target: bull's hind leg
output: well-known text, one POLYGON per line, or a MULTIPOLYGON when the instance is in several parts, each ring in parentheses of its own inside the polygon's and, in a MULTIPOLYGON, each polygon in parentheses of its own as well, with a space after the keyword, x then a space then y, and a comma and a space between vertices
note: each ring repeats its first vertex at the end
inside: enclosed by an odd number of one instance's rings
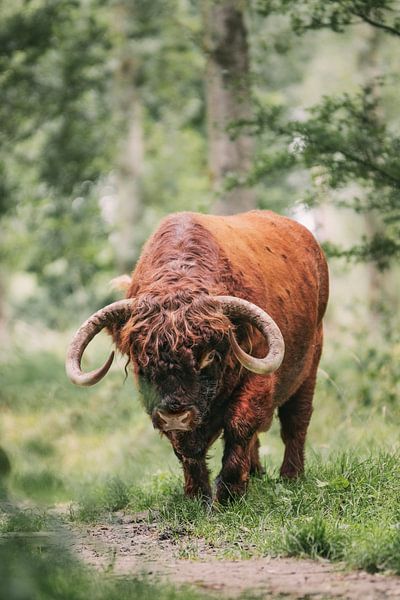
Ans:
POLYGON ((280 471, 281 477, 293 479, 302 474, 304 470, 304 450, 307 431, 312 413, 312 404, 316 381, 316 377, 319 360, 321 352, 321 345, 318 344, 314 363, 310 374, 297 391, 287 402, 278 409, 278 413, 281 425, 281 436, 285 446, 285 450, 283 462, 280 471))

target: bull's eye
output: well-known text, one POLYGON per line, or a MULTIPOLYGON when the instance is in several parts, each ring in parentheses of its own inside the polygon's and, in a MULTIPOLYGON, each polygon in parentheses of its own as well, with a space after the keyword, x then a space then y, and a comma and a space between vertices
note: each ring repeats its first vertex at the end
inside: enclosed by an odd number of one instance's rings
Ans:
POLYGON ((205 353, 202 357, 199 364, 201 370, 202 369, 203 369, 212 363, 216 355, 216 351, 215 350, 211 350, 211 351, 205 353))

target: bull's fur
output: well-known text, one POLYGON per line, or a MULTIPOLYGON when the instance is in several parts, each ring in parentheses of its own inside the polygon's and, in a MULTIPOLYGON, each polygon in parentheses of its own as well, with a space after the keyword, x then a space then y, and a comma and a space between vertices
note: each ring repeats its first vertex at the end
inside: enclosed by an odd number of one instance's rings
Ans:
MULTIPOLYGON (((121 327, 113 327, 114 338, 119 349, 131 359, 143 396, 152 398, 146 405, 150 414, 160 402, 172 411, 188 405, 196 405, 198 418, 194 430, 186 432, 170 431, 166 433, 184 469, 185 490, 188 495, 211 496, 205 453, 213 442, 223 431, 225 443, 222 469, 217 482, 216 498, 222 502, 245 491, 250 474, 262 472, 258 454, 258 433, 270 427, 274 411, 278 408, 285 453, 280 475, 291 478, 298 476, 304 469, 304 444, 311 413, 316 374, 322 347, 322 320, 328 299, 328 276, 326 262, 319 246, 311 234, 298 223, 268 211, 253 212, 227 217, 208 216, 192 213, 180 213, 167 217, 146 244, 132 277, 126 296, 134 299, 133 317, 121 327), (227 295, 245 299, 267 311, 279 326, 285 342, 285 356, 281 367, 269 376, 256 375, 241 367, 230 349, 227 333, 231 323, 212 300, 216 295, 227 295), (199 369, 201 358, 210 348, 218 351, 217 359, 204 372, 199 369)), ((266 341, 253 327, 238 321, 234 323, 239 344, 256 356, 266 355, 266 341)))

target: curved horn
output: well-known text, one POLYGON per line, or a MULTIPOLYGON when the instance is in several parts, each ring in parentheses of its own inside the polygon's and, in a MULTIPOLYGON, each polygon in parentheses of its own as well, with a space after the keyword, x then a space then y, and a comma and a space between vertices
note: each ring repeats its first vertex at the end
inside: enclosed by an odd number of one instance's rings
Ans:
POLYGON ((89 386, 93 385, 102 379, 107 373, 113 361, 114 355, 113 351, 103 366, 88 373, 81 372, 81 359, 85 349, 94 336, 100 332, 104 327, 113 323, 123 320, 127 320, 131 313, 132 307, 132 299, 124 299, 113 303, 106 306, 90 316, 81 326, 74 335, 69 347, 66 359, 66 373, 73 383, 83 386, 89 386))
POLYGON ((222 306, 224 312, 230 317, 243 317, 247 319, 263 334, 267 341, 269 346, 268 354, 263 358, 256 358, 248 354, 240 347, 232 330, 229 330, 229 337, 233 352, 238 360, 245 368, 254 373, 265 375, 269 374, 277 370, 280 366, 283 360, 285 350, 285 346, 282 334, 278 326, 269 314, 256 305, 245 300, 231 296, 217 296, 216 298, 222 306))

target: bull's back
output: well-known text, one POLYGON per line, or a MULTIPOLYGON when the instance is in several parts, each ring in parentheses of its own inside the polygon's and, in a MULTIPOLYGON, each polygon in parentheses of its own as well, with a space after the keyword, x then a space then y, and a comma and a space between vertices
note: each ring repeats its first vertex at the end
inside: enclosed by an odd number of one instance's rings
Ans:
POLYGON ((277 297, 280 304, 288 305, 293 294, 297 303, 301 301, 307 304, 309 313, 315 309, 315 323, 322 319, 326 307, 328 294, 328 273, 325 258, 319 245, 311 233, 302 225, 290 219, 269 211, 252 211, 247 213, 225 217, 206 215, 193 215, 193 218, 209 231, 231 263, 233 269, 238 271, 248 286, 252 288, 253 294, 271 304, 277 297))

